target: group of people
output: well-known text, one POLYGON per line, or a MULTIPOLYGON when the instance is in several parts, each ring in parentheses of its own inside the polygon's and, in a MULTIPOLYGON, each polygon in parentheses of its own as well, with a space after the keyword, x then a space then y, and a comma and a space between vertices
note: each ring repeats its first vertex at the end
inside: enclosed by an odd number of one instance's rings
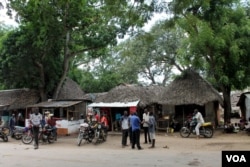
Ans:
POLYGON ((91 122, 97 123, 95 122, 100 123, 101 123, 103 128, 105 131, 106 134, 109 128, 109 126, 108 119, 106 113, 103 112, 101 115, 101 118, 96 110, 95 112, 94 110, 94 115, 92 109, 93 108, 88 108, 87 113, 87 117, 86 121, 89 123, 93 123, 91 122))
POLYGON ((151 113, 146 109, 145 109, 143 114, 143 118, 142 122, 137 114, 137 112, 130 113, 130 116, 127 111, 124 111, 124 113, 120 120, 121 127, 122 133, 122 146, 123 148, 129 145, 127 143, 127 139, 129 136, 131 148, 134 149, 136 144, 138 150, 142 150, 143 149, 140 144, 140 137, 141 125, 142 125, 144 130, 145 144, 149 142, 151 145, 151 141, 152 141, 152 145, 148 148, 154 148, 155 146, 155 135, 156 121, 152 111, 151 113))

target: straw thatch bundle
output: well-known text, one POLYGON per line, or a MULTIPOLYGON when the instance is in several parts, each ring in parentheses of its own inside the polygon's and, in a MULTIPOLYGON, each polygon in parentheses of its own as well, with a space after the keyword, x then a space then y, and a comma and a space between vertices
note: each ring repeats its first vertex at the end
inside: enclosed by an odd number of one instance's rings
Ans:
POLYGON ((84 95, 84 92, 76 82, 69 78, 66 78, 65 82, 64 82, 63 86, 60 91, 58 96, 57 100, 74 99, 83 99, 84 95))
POLYGON ((3 105, 9 105, 8 109, 25 109, 27 105, 29 105, 37 103, 39 100, 40 99, 39 92, 35 90, 25 89, 14 89, 10 90, 4 90, 0 91, 0 104, 3 105))
POLYGON ((131 102, 140 100, 139 105, 140 107, 144 107, 158 101, 158 94, 163 91, 161 90, 165 87, 157 86, 151 86, 145 87, 138 85, 136 85, 122 84, 112 89, 108 92, 103 95, 98 96, 94 102, 98 103, 99 102, 109 103, 114 102, 131 102))
POLYGON ((191 70, 190 70, 183 72, 183 74, 174 80, 167 88, 163 94, 162 101, 161 99, 160 104, 175 105, 183 105, 192 104, 203 105, 209 102, 218 101, 222 104, 223 104, 222 98, 218 91, 214 89, 212 85, 205 80, 197 73, 191 70))

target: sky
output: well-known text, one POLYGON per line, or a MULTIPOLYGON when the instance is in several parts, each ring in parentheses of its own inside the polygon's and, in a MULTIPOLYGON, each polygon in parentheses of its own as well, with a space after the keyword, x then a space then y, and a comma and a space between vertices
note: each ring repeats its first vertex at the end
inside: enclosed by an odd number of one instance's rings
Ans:
POLYGON ((5 9, 0 9, 0 23, 2 23, 6 25, 16 26, 15 27, 19 25, 14 21, 16 20, 12 19, 8 16, 7 16, 6 12, 8 11, 5 9))

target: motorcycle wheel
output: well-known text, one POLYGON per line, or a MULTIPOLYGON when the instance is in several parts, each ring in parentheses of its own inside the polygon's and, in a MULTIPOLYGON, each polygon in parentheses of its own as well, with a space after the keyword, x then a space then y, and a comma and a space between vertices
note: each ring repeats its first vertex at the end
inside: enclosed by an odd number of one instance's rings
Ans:
POLYGON ((26 134, 22 136, 22 142, 25 144, 29 144, 33 141, 33 137, 30 135, 26 135, 26 134))
POLYGON ((103 141, 106 141, 107 139, 107 132, 105 132, 104 130, 102 131, 103 141))
POLYGON ((2 130, 2 132, 8 136, 10 135, 10 128, 8 127, 3 127, 2 130))
POLYGON ((48 143, 54 143, 55 139, 55 136, 52 134, 50 134, 47 139, 48 139, 48 143))
POLYGON ((4 134, 3 134, 2 138, 4 142, 8 142, 8 136, 4 134))
POLYGON ((94 144, 97 144, 99 142, 100 136, 100 132, 96 132, 94 140, 94 144))
POLYGON ((213 129, 211 128, 205 128, 204 137, 208 138, 212 138, 213 134, 213 129))
POLYGON ((15 139, 18 140, 22 139, 22 135, 14 135, 15 139))
POLYGON ((77 141, 77 145, 80 146, 82 141, 82 134, 79 134, 78 137, 77 141))
POLYGON ((186 127, 182 127, 180 130, 180 136, 184 138, 185 138, 189 137, 190 133, 191 133, 189 129, 186 127))

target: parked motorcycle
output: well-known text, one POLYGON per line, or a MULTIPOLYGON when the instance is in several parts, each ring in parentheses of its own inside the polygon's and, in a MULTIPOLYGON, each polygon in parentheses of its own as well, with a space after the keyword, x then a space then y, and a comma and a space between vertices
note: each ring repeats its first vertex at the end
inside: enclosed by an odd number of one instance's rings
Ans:
POLYGON ((8 137, 4 130, 4 128, 0 128, 0 137, 4 142, 8 142, 8 137))
POLYGON ((89 125, 91 124, 85 123, 81 123, 83 124, 80 124, 79 132, 77 140, 77 145, 80 146, 82 142, 82 140, 86 140, 84 141, 88 143, 92 142, 93 138, 94 140, 95 134, 95 130, 94 128, 96 127, 89 125))
POLYGON ((25 127, 18 126, 14 126, 13 133, 12 131, 11 137, 15 138, 16 140, 20 140, 25 132, 25 127))
MULTIPOLYGON (((180 130, 180 135, 185 138, 189 137, 190 135, 191 134, 196 135, 195 128, 197 124, 197 121, 194 119, 190 119, 186 121, 185 121, 184 125, 180 130)), ((202 124, 199 130, 200 134, 201 135, 207 138, 211 138, 213 135, 213 127, 211 122, 207 122, 202 124)))
MULTIPOLYGON (((53 132, 53 128, 47 125, 43 128, 40 127, 38 139, 44 142, 53 143, 56 139, 55 133, 53 132)), ((30 144, 34 139, 34 137, 32 131, 32 127, 28 127, 30 128, 26 128, 26 132, 25 133, 22 137, 22 142, 25 144, 30 144)))
POLYGON ((95 144, 106 141, 107 137, 107 129, 104 129, 106 128, 102 125, 104 124, 98 123, 96 128, 95 131, 95 144))

